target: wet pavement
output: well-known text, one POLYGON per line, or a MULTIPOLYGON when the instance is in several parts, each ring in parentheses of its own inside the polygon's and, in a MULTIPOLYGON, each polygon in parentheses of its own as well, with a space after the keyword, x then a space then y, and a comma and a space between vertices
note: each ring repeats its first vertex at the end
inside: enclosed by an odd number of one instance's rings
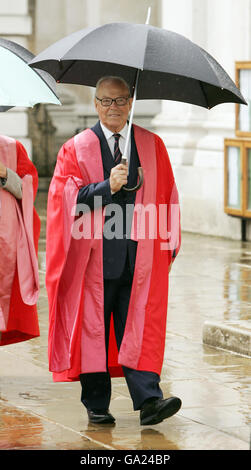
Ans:
POLYGON ((53 383, 51 375, 48 371, 47 354, 48 311, 45 284, 45 250, 46 194, 42 192, 38 194, 37 205, 42 222, 42 228, 39 246, 39 267, 41 287, 38 305, 41 336, 29 341, 0 348, 0 450, 39 450, 119 450, 123 449, 138 450, 156 449, 175 450, 248 450, 250 445, 251 375, 251 357, 214 347, 203 343, 203 329, 205 322, 229 323, 241 328, 250 328, 251 310, 251 243, 202 236, 184 233, 182 239, 182 248, 171 272, 165 356, 161 380, 164 396, 177 395, 182 399, 183 405, 179 413, 155 426, 139 426, 139 412, 134 412, 124 379, 120 378, 113 379, 113 391, 110 409, 116 420, 116 425, 97 426, 88 424, 87 414, 80 400, 80 383, 53 383))

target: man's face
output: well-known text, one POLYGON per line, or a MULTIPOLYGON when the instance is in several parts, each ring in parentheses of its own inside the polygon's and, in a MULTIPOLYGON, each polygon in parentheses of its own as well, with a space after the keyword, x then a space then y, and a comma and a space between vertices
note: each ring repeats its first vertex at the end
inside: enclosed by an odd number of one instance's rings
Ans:
MULTIPOLYGON (((101 102, 95 98, 95 106, 99 116, 99 118, 103 125, 113 132, 116 133, 120 131, 126 123, 128 116, 132 103, 132 98, 128 99, 127 103, 123 106, 118 106, 114 101, 109 107, 102 106, 101 102)), ((108 98, 114 98, 123 97, 128 98, 128 90, 123 83, 111 80, 107 80, 102 82, 97 90, 96 95, 99 99, 108 98)))

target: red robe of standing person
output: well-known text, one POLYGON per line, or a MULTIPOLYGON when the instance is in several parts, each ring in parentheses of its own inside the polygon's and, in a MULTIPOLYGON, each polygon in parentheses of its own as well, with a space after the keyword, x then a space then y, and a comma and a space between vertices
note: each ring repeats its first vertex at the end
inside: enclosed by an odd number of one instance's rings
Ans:
POLYGON ((39 336, 39 328, 36 304, 39 290, 37 257, 38 243, 40 228, 40 220, 34 206, 34 202, 38 186, 38 177, 36 168, 28 157, 25 149, 21 143, 8 137, 0 136, 0 160, 8 168, 17 173, 22 180, 22 199, 18 200, 10 192, 0 187, 0 317, 0 346, 27 340, 39 336))
MULTIPOLYGON (((47 217, 47 233, 46 282, 49 304, 49 367, 55 381, 66 381, 79 380, 79 373, 99 372, 106 371, 106 359, 103 304, 103 282, 102 255, 104 212, 103 208, 84 214, 80 218, 76 217, 76 204, 79 188, 94 182, 102 181, 104 177, 99 139, 92 130, 87 129, 64 144, 59 153, 53 178, 49 189, 47 217)), ((137 192, 135 208, 141 206, 141 215, 136 215, 133 221, 131 238, 138 240, 138 245, 133 282, 124 336, 118 355, 114 333, 112 327, 109 344, 108 365, 111 376, 123 376, 122 365, 137 370, 151 371, 160 374, 162 366, 165 346, 169 267, 173 260, 173 253, 177 255, 180 245, 180 228, 178 212, 178 196, 170 161, 164 144, 158 136, 138 126, 134 126, 134 133, 137 149, 144 175, 144 186, 137 192), (142 223, 142 214, 149 204, 156 208, 157 221, 161 219, 161 211, 163 207, 168 221, 168 236, 160 235, 161 230, 157 227, 155 239, 148 235, 141 237, 142 223)))

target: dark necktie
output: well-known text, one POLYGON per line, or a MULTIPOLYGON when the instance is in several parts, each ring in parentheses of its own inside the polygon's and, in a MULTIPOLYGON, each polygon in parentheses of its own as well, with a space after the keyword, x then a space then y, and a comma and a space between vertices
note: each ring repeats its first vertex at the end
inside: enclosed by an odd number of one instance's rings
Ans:
POLYGON ((114 147, 114 160, 116 164, 119 164, 121 160, 122 154, 119 147, 119 142, 120 134, 113 134, 114 140, 115 138, 114 147))

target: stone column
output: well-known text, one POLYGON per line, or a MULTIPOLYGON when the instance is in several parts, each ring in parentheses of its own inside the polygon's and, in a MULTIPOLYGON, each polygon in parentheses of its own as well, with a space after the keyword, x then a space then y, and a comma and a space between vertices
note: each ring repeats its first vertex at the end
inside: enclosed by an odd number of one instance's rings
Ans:
MULTIPOLYGON (((173 164, 181 200, 183 229, 200 233, 224 236, 239 239, 241 235, 240 220, 228 216, 224 213, 223 200, 224 190, 223 181, 223 150, 225 137, 234 137, 235 115, 235 105, 231 104, 219 105, 210 111, 196 106, 168 101, 164 101, 162 105, 162 112, 154 120, 156 130, 163 138, 169 151, 171 160, 173 164)), ((250 0, 245 0, 236 4, 235 0, 179 0, 175 3, 170 0, 162 0, 162 27, 184 35, 205 49, 221 64, 234 80, 235 60, 251 60, 250 53, 250 31, 249 27, 251 4, 250 0)))

